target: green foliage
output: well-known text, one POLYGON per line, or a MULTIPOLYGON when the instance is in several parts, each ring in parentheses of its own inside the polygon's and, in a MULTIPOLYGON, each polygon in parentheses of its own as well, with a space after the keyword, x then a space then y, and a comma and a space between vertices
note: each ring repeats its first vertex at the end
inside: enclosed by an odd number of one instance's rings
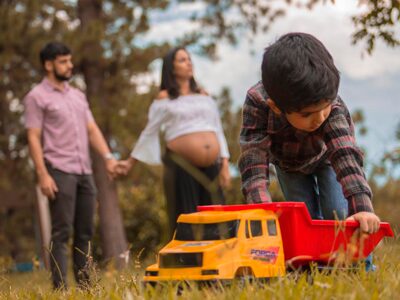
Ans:
MULTIPOLYGON (((362 8, 360 13, 351 17, 355 29, 352 35, 352 43, 356 44, 360 42, 366 42, 365 51, 370 55, 372 54, 378 40, 391 47, 398 47, 400 44, 400 40, 398 36, 398 26, 400 19, 400 0, 390 0, 386 1, 380 0, 358 0, 358 5, 362 8)), ((289 0, 286 2, 293 3, 300 7, 304 6, 312 10, 317 4, 329 2, 334 4, 336 0, 318 0, 296 1, 289 0)))
POLYGON ((55 15, 55 10, 61 8, 67 12, 71 12, 71 6, 55 1, 36 1, 23 0, 19 1, 0 1, 0 171, 0 191, 2 223, 0 230, 0 238, 3 242, 0 255, 8 255, 19 261, 31 259, 35 251, 32 214, 35 195, 32 167, 28 159, 27 142, 22 120, 22 98, 33 85, 41 79, 41 68, 38 57, 38 50, 50 39, 56 39, 59 33, 66 29, 68 24, 55 15))
POLYGON ((362 3, 368 10, 364 13, 353 17, 352 19, 356 29, 355 33, 353 35, 353 44, 363 40, 366 42, 366 51, 371 54, 375 46, 377 40, 380 39, 389 46, 395 47, 400 45, 400 41, 396 34, 396 26, 400 19, 400 1, 396 0, 389 1, 373 0, 369 0, 362 3))
POLYGON ((365 125, 365 119, 364 114, 362 110, 357 110, 353 112, 351 116, 353 121, 356 126, 357 131, 360 136, 365 136, 368 132, 367 128, 365 125))
POLYGON ((231 155, 230 160, 232 162, 236 165, 240 155, 239 140, 240 128, 241 130, 242 116, 241 109, 238 109, 236 112, 232 110, 232 106, 233 100, 231 96, 230 91, 227 87, 221 89, 220 95, 214 96, 217 100, 218 105, 225 135, 231 155))
POLYGON ((139 254, 142 250, 141 259, 151 256, 153 258, 158 247, 168 241, 169 237, 168 223, 163 193, 161 176, 155 174, 161 173, 159 169, 154 167, 150 169, 142 165, 134 173, 131 179, 124 183, 126 189, 119 189, 123 193, 120 198, 121 209, 123 213, 124 225, 127 234, 127 238, 130 243, 133 254, 139 254))
POLYGON ((18 262, 31 261, 35 256, 35 245, 34 234, 32 231, 32 226, 34 222, 31 210, 11 209, 0 214, 0 257, 9 257, 18 262), (15 238, 24 236, 27 238, 15 238))
POLYGON ((383 185, 379 185, 374 181, 370 182, 372 191, 374 195, 373 202, 376 214, 384 221, 388 222, 396 228, 400 228, 400 221, 399 217, 400 211, 400 191, 399 187, 400 183, 400 179, 389 178, 383 185))

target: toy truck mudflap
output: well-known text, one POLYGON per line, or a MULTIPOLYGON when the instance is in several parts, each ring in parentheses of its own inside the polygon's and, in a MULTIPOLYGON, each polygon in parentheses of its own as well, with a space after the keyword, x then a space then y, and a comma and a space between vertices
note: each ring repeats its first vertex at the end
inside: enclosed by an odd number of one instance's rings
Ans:
POLYGON ((373 234, 359 234, 359 224, 355 221, 312 220, 304 203, 300 202, 276 202, 272 203, 220 206, 222 205, 203 206, 198 207, 198 211, 229 211, 253 209, 262 209, 275 212, 278 217, 281 230, 285 259, 287 265, 295 267, 315 262, 328 265, 338 261, 341 262, 355 262, 369 255, 376 246, 385 236, 390 237, 394 236, 393 232, 389 224, 381 221, 379 231, 373 234))

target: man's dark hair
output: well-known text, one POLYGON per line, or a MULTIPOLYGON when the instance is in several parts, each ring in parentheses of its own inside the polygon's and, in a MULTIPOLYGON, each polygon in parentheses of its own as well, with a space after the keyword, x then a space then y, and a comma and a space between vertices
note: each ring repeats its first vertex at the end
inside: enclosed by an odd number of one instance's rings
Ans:
MULTIPOLYGON (((177 98, 180 94, 179 86, 176 80, 174 73, 174 62, 177 52, 180 50, 188 51, 183 47, 177 47, 172 49, 167 53, 163 59, 160 90, 167 90, 169 96, 171 100, 177 98)), ((195 93, 199 92, 199 89, 195 80, 193 76, 190 80, 190 90, 195 93)))
POLYGON ((331 55, 320 41, 312 35, 304 33, 290 33, 281 37, 273 44, 265 49, 261 70, 262 72, 262 83, 268 95, 275 103, 280 110, 287 113, 298 111, 306 107, 317 103, 323 100, 333 101, 337 96, 340 78, 339 73, 335 66, 331 55))
POLYGON ((55 60, 57 56, 62 55, 66 55, 71 54, 71 50, 64 44, 59 42, 51 42, 47 44, 46 44, 44 48, 40 51, 40 60, 43 66, 45 63, 45 61, 51 61, 55 60))

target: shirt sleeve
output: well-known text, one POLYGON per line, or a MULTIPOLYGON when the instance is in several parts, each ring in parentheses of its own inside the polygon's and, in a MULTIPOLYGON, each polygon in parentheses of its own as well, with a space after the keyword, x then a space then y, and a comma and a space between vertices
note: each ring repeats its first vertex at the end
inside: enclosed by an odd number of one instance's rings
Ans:
POLYGON ((169 101, 167 100, 155 100, 150 107, 148 117, 148 122, 145 128, 142 132, 130 156, 145 163, 153 165, 158 165, 162 164, 161 159, 161 147, 160 143, 159 134, 161 127, 165 119, 164 101, 169 101))
POLYGON ((88 103, 86 99, 85 98, 86 102, 86 108, 85 106, 86 114, 87 123, 95 122, 93 115, 91 111, 88 103))
POLYGON ((86 113, 87 123, 90 123, 95 121, 92 113, 89 107, 87 107, 86 113))
POLYGON ((363 169, 363 154, 360 149, 356 146, 354 135, 354 129, 350 114, 347 108, 341 108, 333 109, 324 128, 324 136, 325 142, 328 148, 329 158, 336 173, 337 179, 342 187, 344 195, 348 202, 349 216, 362 211, 373 212, 373 207, 371 201, 372 193, 365 176, 363 169))
POLYGON ((43 121, 44 117, 43 107, 41 105, 39 101, 35 96, 29 94, 25 97, 24 102, 25 111, 24 109, 25 128, 42 128, 43 121))
POLYGON ((228 147, 225 135, 223 129, 217 105, 215 105, 215 119, 217 130, 217 132, 216 132, 220 148, 220 156, 224 158, 228 158, 228 160, 230 156, 228 147))
POLYGON ((240 139, 241 155, 239 159, 239 166, 242 182, 242 191, 245 197, 247 203, 271 202, 271 198, 268 192, 269 180, 269 156, 270 138, 267 132, 267 115, 268 109, 266 102, 248 93, 243 108, 243 118, 240 139))

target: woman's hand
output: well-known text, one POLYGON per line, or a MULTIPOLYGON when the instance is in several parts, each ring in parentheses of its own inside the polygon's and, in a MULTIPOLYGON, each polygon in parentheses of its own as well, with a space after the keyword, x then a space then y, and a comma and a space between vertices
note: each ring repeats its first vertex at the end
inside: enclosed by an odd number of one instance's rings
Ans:
POLYGON ((115 173, 116 171, 117 175, 127 175, 131 169, 133 167, 136 160, 134 158, 130 157, 129 159, 123 160, 118 161, 118 162, 115 168, 115 173))
POLYGON ((225 189, 229 189, 231 186, 231 178, 229 170, 229 163, 227 158, 223 158, 222 160, 222 164, 221 169, 219 176, 219 180, 221 187, 225 189))

